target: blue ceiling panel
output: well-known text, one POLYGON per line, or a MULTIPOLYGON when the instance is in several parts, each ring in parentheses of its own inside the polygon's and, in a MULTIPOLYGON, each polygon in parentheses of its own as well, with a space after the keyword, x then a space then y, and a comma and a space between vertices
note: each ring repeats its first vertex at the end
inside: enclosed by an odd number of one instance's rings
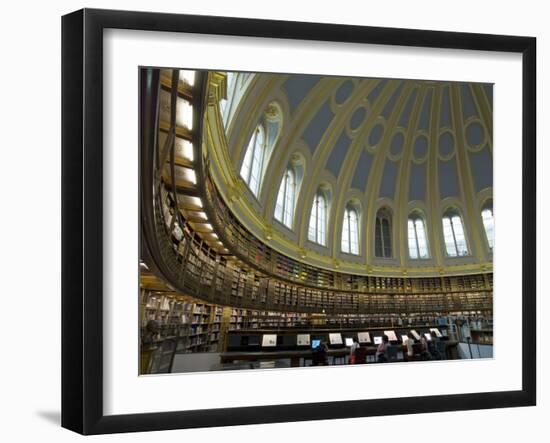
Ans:
POLYGON ((326 168, 336 177, 338 177, 340 173, 340 170, 350 147, 351 140, 345 133, 345 131, 343 131, 335 144, 327 161, 326 168))
POLYGON ((319 109, 306 128, 302 136, 304 140, 307 144, 311 152, 314 153, 323 135, 326 131, 334 117, 334 113, 331 111, 328 99, 319 109))
POLYGON ((458 179, 456 161, 454 156, 451 160, 445 161, 440 160, 438 163, 439 175, 439 186, 440 196, 442 199, 448 197, 455 197, 459 196, 459 186, 458 179))
POLYGON ((386 159, 382 176, 379 196, 388 198, 393 199, 394 197, 396 186, 398 167, 399 161, 395 162, 390 160, 391 159, 386 159))
POLYGON ((399 97, 401 95, 404 84, 404 82, 401 82, 400 84, 394 92, 384 107, 382 111, 382 115, 387 119, 388 119, 391 113, 394 108, 399 97))
POLYGON ((423 105, 418 124, 418 129, 428 130, 430 121, 430 112, 432 108, 432 100, 433 90, 434 89, 430 88, 425 96, 423 105))
POLYGON ((323 77, 314 75, 292 75, 283 83, 283 88, 286 93, 291 111, 293 113, 308 94, 323 77))
POLYGON ((374 156, 365 150, 363 149, 358 160, 355 171, 352 181, 352 187, 360 190, 363 192, 366 190, 367 182, 369 175, 374 156))
POLYGON ((426 163, 419 164, 411 163, 410 171, 409 184, 409 201, 417 200, 424 201, 426 193, 426 163))
POLYGON ((470 86, 464 83, 460 85, 463 111, 463 115, 465 119, 471 116, 476 116, 477 114, 475 104, 472 95, 470 86))
POLYGON ((469 156, 471 169, 476 192, 478 192, 486 188, 493 187, 493 159, 488 147, 485 147, 478 152, 469 152, 469 156))
POLYGON ((442 94, 440 110, 440 118, 439 127, 442 128, 447 127, 451 127, 451 111, 450 106, 449 87, 444 87, 442 94))
POLYGON ((401 114, 398 125, 402 127, 407 127, 409 123, 410 116, 417 94, 417 89, 414 89, 411 93, 401 114))
POLYGON ((353 91, 353 82, 350 80, 348 80, 342 83, 342 84, 337 90, 335 94, 335 100, 337 104, 343 104, 349 97, 353 91))

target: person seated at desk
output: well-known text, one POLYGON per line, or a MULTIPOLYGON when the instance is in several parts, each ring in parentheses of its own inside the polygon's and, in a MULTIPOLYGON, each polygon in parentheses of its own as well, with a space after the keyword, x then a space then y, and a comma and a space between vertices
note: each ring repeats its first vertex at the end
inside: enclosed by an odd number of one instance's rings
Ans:
POLYGON ((406 345, 407 349, 407 361, 411 361, 413 360, 414 352, 413 346, 414 342, 414 337, 410 331, 407 335, 406 345))
POLYGON ((353 341, 352 345, 350 347, 350 357, 349 362, 350 364, 354 364, 356 355, 355 356, 356 350, 360 348, 360 345, 357 338, 354 338, 353 341))
POLYGON ((425 336, 426 335, 422 335, 421 338, 420 342, 422 346, 421 354, 421 358, 424 360, 431 360, 431 355, 429 351, 428 341, 425 336))
POLYGON ((442 359, 440 352, 438 351, 434 340, 430 340, 432 341, 427 341, 427 348, 428 352, 430 355, 431 359, 440 360, 442 359))
POLYGON ((384 334, 382 338, 382 341, 378 346, 376 353, 376 359, 378 363, 386 362, 388 361, 387 356, 387 348, 389 345, 389 338, 388 336, 384 334))
POLYGON ((322 342, 317 348, 313 349, 312 354, 312 364, 313 366, 322 365, 328 365, 328 347, 326 343, 327 342, 322 342))

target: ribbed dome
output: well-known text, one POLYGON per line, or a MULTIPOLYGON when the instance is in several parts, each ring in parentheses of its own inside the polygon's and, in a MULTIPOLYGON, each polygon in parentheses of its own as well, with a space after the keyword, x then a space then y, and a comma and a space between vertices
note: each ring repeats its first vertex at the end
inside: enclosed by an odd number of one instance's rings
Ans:
POLYGON ((231 204, 231 208, 244 225, 272 247, 292 257, 323 267, 360 274, 405 275, 425 275, 478 272, 492 268, 492 250, 489 246, 481 215, 482 207, 492 203, 492 84, 483 84, 383 79, 324 77, 312 75, 230 74, 228 92, 234 95, 220 104, 221 119, 207 118, 210 133, 217 134, 207 141, 211 152, 213 176, 231 204), (255 130, 263 122, 271 149, 266 153, 257 192, 252 191, 242 178, 242 169, 248 147, 255 130), (296 173, 295 210, 289 228, 275 218, 278 194, 285 171, 292 166, 296 173), (457 257, 449 256, 446 250, 442 217, 450 210, 461 215, 468 252, 457 257), (320 190, 326 195, 328 218, 325 246, 307 238, 314 197, 320 190), (424 259, 412 259, 409 251, 407 222, 416 213, 425 221, 428 253, 424 259), (359 222, 359 242, 357 255, 343 252, 341 247, 345 209, 351 205, 357 211, 359 222), (391 252, 381 258, 375 249, 375 229, 380 210, 387 212, 391 228, 391 252), (228 159, 232 170, 227 172, 227 166, 214 160, 228 159))

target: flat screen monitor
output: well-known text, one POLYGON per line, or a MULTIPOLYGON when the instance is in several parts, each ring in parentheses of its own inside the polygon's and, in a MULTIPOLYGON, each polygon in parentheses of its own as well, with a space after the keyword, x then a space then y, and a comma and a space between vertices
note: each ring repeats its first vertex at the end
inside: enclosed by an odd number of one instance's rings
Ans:
POLYGON ((374 339, 374 344, 378 345, 382 343, 382 337, 379 336, 375 336, 374 339))
POLYGON ((388 331, 384 331, 384 335, 385 335, 388 337, 389 341, 398 341, 395 331, 391 330, 386 330, 388 331))
POLYGON ((329 336, 329 340, 331 345, 341 345, 343 344, 342 337, 340 333, 330 333, 329 336))
POLYGON ((372 341, 369 332, 359 332, 358 335, 358 339, 359 343, 371 343, 372 341))
POLYGON ((262 347, 275 347, 277 343, 277 335, 273 334, 264 334, 262 340, 262 347))
POLYGON ((315 339, 311 341, 311 348, 314 349, 318 348, 320 346, 321 342, 321 340, 315 340, 315 339))
POLYGON ((424 333, 425 338, 429 341, 433 340, 432 339, 432 337, 430 333, 424 333))
POLYGON ((297 337, 297 345, 300 346, 309 346, 310 344, 310 334, 298 334, 297 337))
POLYGON ((407 335, 401 335, 401 339, 403 343, 406 343, 409 338, 407 335))
POLYGON ((345 344, 347 347, 351 347, 353 344, 353 339, 351 338, 345 338, 345 344))
POLYGON ((416 340, 420 340, 421 337, 420 336, 416 330, 412 330, 410 331, 413 336, 416 340))
POLYGON ((430 331, 431 333, 435 334, 435 336, 439 338, 443 336, 442 335, 440 331, 438 330, 440 329, 435 328, 431 328, 430 331))

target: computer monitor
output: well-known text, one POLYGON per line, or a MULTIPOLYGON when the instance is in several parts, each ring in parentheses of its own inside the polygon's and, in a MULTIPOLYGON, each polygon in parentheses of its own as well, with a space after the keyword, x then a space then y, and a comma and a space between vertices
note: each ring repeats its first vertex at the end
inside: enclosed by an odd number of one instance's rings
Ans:
POLYGON ((351 347, 353 344, 353 339, 351 338, 345 338, 345 344, 347 347, 351 347))
POLYGON ((408 335, 401 335, 401 339, 403 343, 406 343, 409 338, 408 335))
POLYGON ((320 346, 321 342, 321 340, 317 340, 315 339, 311 341, 311 348, 314 349, 318 348, 320 346))
POLYGON ((372 341, 369 332, 359 332, 358 335, 358 339, 359 343, 371 343, 372 341))
POLYGON ((374 339, 374 344, 378 345, 382 343, 382 337, 380 336, 375 336, 374 339))
POLYGON ((386 330, 388 331, 384 331, 384 335, 385 335, 388 337, 389 341, 398 341, 395 331, 391 330, 386 330))
POLYGON ((432 339, 432 337, 430 333, 424 333, 425 338, 429 341, 433 340, 432 339))
POLYGON ((341 345, 343 344, 342 337, 340 333, 330 333, 329 336, 329 341, 331 345, 341 345))
POLYGON ((297 337, 297 345, 300 346, 309 346, 310 344, 310 334, 298 334, 297 337))
POLYGON ((277 335, 273 334, 264 334, 262 338, 262 347, 275 347, 277 344, 277 335))
POLYGON ((430 332, 434 334, 435 334, 435 336, 439 338, 443 336, 442 335, 440 331, 438 330, 440 329, 434 328, 430 328, 430 332))
POLYGON ((420 336, 416 330, 412 330, 410 331, 413 336, 416 340, 420 340, 421 337, 420 336))

